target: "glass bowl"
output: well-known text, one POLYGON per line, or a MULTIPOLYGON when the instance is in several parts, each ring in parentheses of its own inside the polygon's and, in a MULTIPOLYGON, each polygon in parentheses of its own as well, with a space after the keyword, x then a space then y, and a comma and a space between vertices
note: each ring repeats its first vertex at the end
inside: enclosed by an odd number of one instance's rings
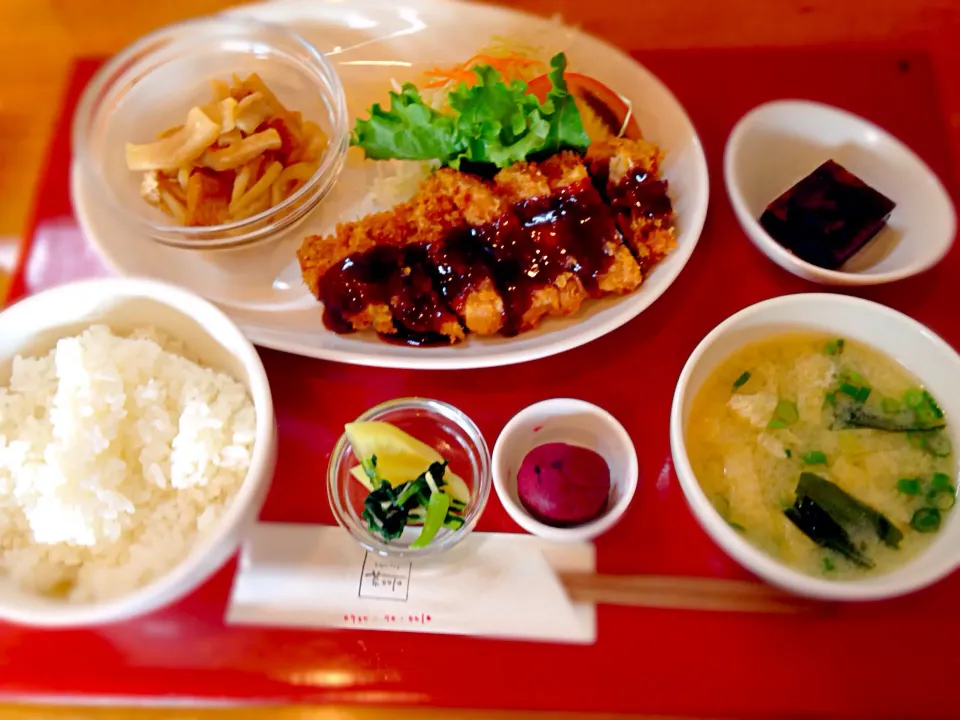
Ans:
POLYGON ((421 548, 411 549, 410 545, 419 533, 410 531, 388 543, 368 531, 366 522, 361 516, 368 491, 350 475, 350 469, 359 463, 345 434, 340 437, 331 455, 327 473, 329 501, 337 522, 351 533, 363 547, 384 557, 401 558, 425 557, 450 549, 465 538, 474 528, 486 504, 491 490, 490 455, 488 447, 479 429, 472 420, 456 408, 442 401, 420 398, 403 398, 386 402, 363 413, 357 421, 384 421, 396 426, 437 450, 448 461, 451 470, 461 476, 469 488, 470 496, 462 526, 454 531, 443 527, 431 543, 421 548))
POLYGON ((207 250, 245 246, 274 237, 298 224, 328 194, 343 167, 348 145, 347 111, 344 90, 332 64, 303 38, 281 27, 233 17, 214 17, 167 26, 145 37, 119 53, 96 73, 80 99, 72 130, 73 156, 82 181, 92 185, 95 196, 149 237, 164 244, 181 248, 207 250), (182 124, 190 108, 211 102, 210 80, 230 80, 233 74, 243 77, 255 72, 288 110, 301 112, 304 120, 316 122, 327 136, 328 144, 316 173, 286 200, 254 216, 226 224, 202 227, 181 226, 139 196, 143 173, 126 168, 125 143, 152 142, 162 130, 182 124))

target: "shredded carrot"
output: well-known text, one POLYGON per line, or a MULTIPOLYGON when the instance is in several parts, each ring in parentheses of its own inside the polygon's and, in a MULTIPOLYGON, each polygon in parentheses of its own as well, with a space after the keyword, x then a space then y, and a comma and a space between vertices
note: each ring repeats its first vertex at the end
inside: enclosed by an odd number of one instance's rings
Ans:
POLYGON ((519 79, 527 79, 531 71, 535 70, 541 72, 545 71, 545 65, 542 61, 528 58, 515 53, 511 53, 504 56, 498 56, 482 53, 475 55, 465 62, 446 69, 435 68, 424 73, 429 77, 437 78, 424 87, 429 88, 439 88, 451 82, 455 83, 464 82, 469 86, 474 84, 477 78, 472 68, 478 65, 489 65, 498 71, 507 82, 519 79))

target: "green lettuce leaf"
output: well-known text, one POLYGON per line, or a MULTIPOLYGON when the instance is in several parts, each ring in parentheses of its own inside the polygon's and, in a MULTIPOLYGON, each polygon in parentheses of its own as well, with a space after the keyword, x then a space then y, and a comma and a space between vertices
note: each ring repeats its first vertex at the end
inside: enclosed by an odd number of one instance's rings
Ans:
POLYGON ((439 159, 445 164, 462 152, 465 145, 457 135, 455 118, 438 112, 423 103, 421 96, 413 84, 403 84, 401 93, 390 92, 390 110, 383 110, 379 104, 373 104, 368 120, 357 119, 350 144, 362 147, 367 157, 373 159, 439 159))
POLYGON ((531 157, 551 154, 563 149, 585 150, 590 143, 573 97, 568 93, 563 74, 566 64, 566 57, 561 53, 551 59, 550 78, 552 85, 544 103, 528 92, 528 85, 520 80, 506 84, 494 68, 484 65, 473 68, 479 82, 469 88, 464 82, 448 94, 449 112, 439 112, 425 105, 415 87, 409 84, 404 85, 400 94, 391 92, 391 105, 388 111, 374 104, 369 120, 357 120, 351 143, 364 149, 367 157, 374 159, 438 160, 443 164, 458 168, 462 162, 487 164, 502 168, 531 157))
POLYGON ((548 75, 553 86, 547 95, 544 110, 550 117, 550 134, 544 152, 551 153, 567 148, 584 150, 589 146, 590 140, 583 126, 581 117, 573 96, 569 94, 564 76, 567 60, 562 52, 551 58, 551 70, 548 75))

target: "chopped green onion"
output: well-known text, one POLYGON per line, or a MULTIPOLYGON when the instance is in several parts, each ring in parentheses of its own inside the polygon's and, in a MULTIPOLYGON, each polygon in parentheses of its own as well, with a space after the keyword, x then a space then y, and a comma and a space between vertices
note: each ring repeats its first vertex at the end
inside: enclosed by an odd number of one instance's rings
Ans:
POLYGON ((902 478, 897 481, 896 489, 899 493, 913 496, 921 494, 922 489, 919 478, 902 478))
POLYGON ((836 397, 834 392, 829 392, 825 394, 824 403, 825 406, 834 406, 836 401, 836 397))
POLYGON ((952 451, 952 444, 948 436, 941 431, 927 431, 922 433, 922 448, 930 454, 936 457, 946 457, 950 455, 952 451))
POLYGON ((858 386, 867 385, 866 381, 863 376, 856 372, 851 370, 846 369, 840 372, 840 380, 843 382, 848 382, 852 384, 856 384, 858 386))
POLYGON ((932 487, 939 489, 947 489, 953 492, 954 488, 949 475, 941 472, 933 473, 931 480, 932 487))
POLYGON ((824 572, 830 572, 835 570, 835 564, 832 559, 828 556, 824 556, 822 559, 822 567, 824 572))
POLYGON ((956 503, 956 489, 952 483, 950 476, 944 473, 939 472, 932 475, 931 482, 931 486, 927 493, 926 497, 929 504, 941 510, 950 510, 956 503), (942 500, 940 496, 945 496, 946 500, 942 500), (946 501, 946 505, 941 504, 946 501))
POLYGON ((749 371, 744 371, 733 383, 733 389, 737 389, 741 387, 749 381, 751 374, 749 371))
POLYGON ((952 487, 948 489, 931 487, 926 494, 926 500, 928 505, 944 511, 951 509, 956 503, 955 491, 952 487))
POLYGON ((802 458, 803 462, 808 465, 825 464, 827 463, 827 457, 822 451, 816 450, 802 454, 802 458))
POLYGON ((831 355, 837 355, 842 354, 844 347, 845 341, 841 338, 827 344, 825 348, 826 354, 831 355))
POLYGON ((868 386, 862 386, 858 391, 856 396, 856 400, 861 403, 865 403, 869 397, 871 393, 871 388, 868 386))
POLYGON ((839 388, 840 392, 847 395, 856 400, 860 391, 860 388, 856 386, 846 382, 842 382, 839 388))
POLYGON ((925 507, 917 510, 911 519, 910 524, 917 531, 923 533, 933 533, 938 531, 941 523, 941 515, 939 510, 934 507, 925 507))
POLYGON ((744 532, 746 531, 745 527, 738 523, 731 521, 727 521, 730 527, 740 532, 744 532))
POLYGON ((891 413, 895 413, 899 411, 901 406, 901 402, 893 398, 888 398, 890 397, 882 399, 881 406, 884 412, 891 413))
POLYGON ((785 449, 785 454, 786 458, 791 458, 792 456, 792 451, 788 448, 785 449))
POLYGON ((923 391, 916 389, 911 389, 906 391, 904 398, 904 402, 910 409, 915 409, 923 403, 924 399, 923 391))
POLYGON ((770 429, 780 429, 785 428, 787 424, 783 420, 777 419, 773 419, 768 422, 767 427, 770 429))

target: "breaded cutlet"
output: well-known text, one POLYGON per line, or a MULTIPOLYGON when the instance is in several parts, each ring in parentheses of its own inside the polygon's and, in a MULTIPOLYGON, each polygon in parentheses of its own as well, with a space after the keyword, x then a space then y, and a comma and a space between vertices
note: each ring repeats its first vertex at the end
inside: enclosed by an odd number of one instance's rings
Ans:
POLYGON ((377 246, 402 246, 414 232, 410 204, 403 203, 389 210, 365 216, 355 221, 338 223, 333 234, 325 237, 317 235, 308 236, 302 242, 297 254, 303 279, 314 296, 318 296, 320 278, 332 267, 341 262, 349 255, 365 251, 377 246))
MULTIPOLYGON (((587 165, 591 175, 604 181, 607 195, 616 206, 617 191, 622 191, 625 181, 638 172, 647 176, 651 182, 659 182, 666 186, 660 175, 660 168, 663 157, 662 151, 655 145, 647 141, 622 138, 613 138, 591 144, 586 155, 587 165)), ((676 247, 676 234, 673 222, 673 213, 650 213, 641 208, 621 208, 618 219, 620 229, 643 268, 647 269, 654 265, 676 247)))
MULTIPOLYGON (((361 330, 372 326, 377 333, 390 334, 396 332, 388 297, 377 297, 349 309, 336 309, 331 303, 332 297, 340 288, 328 288, 326 299, 320 281, 330 270, 343 264, 348 257, 380 247, 397 246, 410 231, 409 206, 399 205, 391 210, 366 216, 356 221, 338 224, 333 235, 325 237, 314 235, 304 239, 297 253, 303 279, 315 297, 324 302, 326 318, 334 325, 346 323, 354 330, 361 330)), ((347 281, 341 272, 339 279, 340 284, 347 281)))
POLYGON ((583 242, 602 242, 602 251, 609 258, 607 267, 597 275, 597 284, 600 294, 622 294, 634 291, 642 282, 641 269, 626 245, 617 227, 613 212, 603 201, 590 178, 581 156, 573 152, 565 151, 549 158, 541 164, 541 170, 548 180, 551 194, 567 193, 586 199, 594 216, 584 220, 596 224, 599 237, 594 238, 590 229, 583 232, 583 242))
POLYGON ((416 229, 417 241, 428 245, 428 257, 433 265, 444 296, 469 331, 479 335, 491 335, 501 331, 505 321, 505 311, 503 299, 496 285, 484 251, 469 230, 493 222, 510 210, 479 177, 442 167, 422 182, 417 196, 411 202, 411 221, 416 229))
POLYGON ((405 248, 416 235, 409 204, 400 204, 392 210, 373 214, 352 222, 338 224, 333 234, 327 237, 311 236, 305 239, 297 253, 304 281, 324 305, 326 319, 330 325, 344 329, 360 330, 370 327, 382 335, 396 335, 400 332, 445 335, 452 343, 464 339, 463 329, 433 291, 429 276, 424 275, 421 268, 412 266, 411 258, 405 248), (427 322, 436 326, 430 330, 425 329, 427 322))
MULTIPOLYGON (((544 259, 548 255, 544 252, 528 259, 516 258, 521 262, 527 262, 530 266, 521 268, 522 278, 529 283, 531 278, 536 283, 536 272, 553 270, 553 277, 546 276, 546 282, 535 287, 525 300, 526 306, 523 310, 517 331, 523 331, 534 327, 546 316, 567 316, 578 311, 588 294, 578 276, 570 269, 546 268, 544 259)), ((550 182, 536 163, 520 162, 499 171, 494 178, 494 185, 498 195, 512 205, 516 206, 527 201, 551 198, 550 182)), ((513 256, 512 247, 504 247, 499 250, 506 256, 513 256)), ((506 293, 526 292, 517 288, 506 293)))

